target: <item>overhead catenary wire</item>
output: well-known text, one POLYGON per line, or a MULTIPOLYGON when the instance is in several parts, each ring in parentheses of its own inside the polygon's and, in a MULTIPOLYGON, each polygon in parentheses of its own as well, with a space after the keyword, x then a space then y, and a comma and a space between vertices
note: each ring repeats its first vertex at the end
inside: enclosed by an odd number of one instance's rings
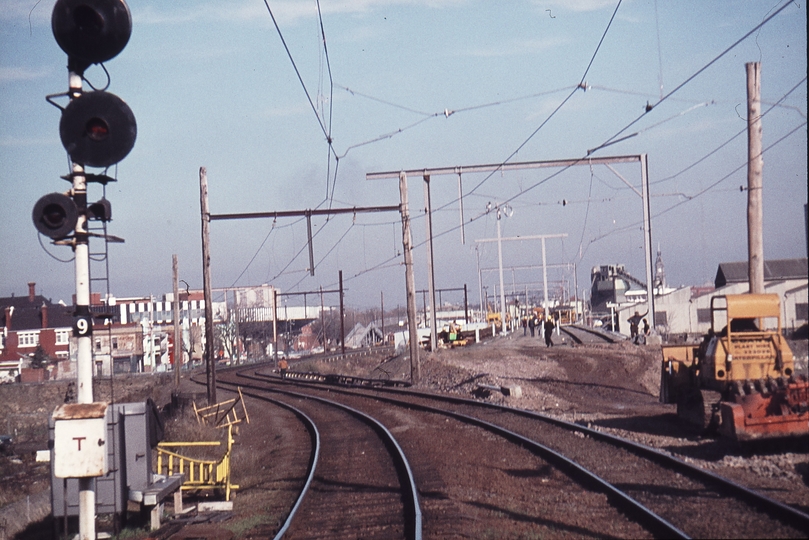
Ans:
MULTIPOLYGON (((697 75, 702 72, 706 68, 702 68, 702 69, 698 71, 688 79, 676 88, 680 88, 685 84, 691 80, 697 75)), ((661 101, 665 99, 666 100, 670 100, 675 101, 678 99, 670 97, 672 96, 672 94, 678 89, 676 89, 671 92, 670 92, 661 99, 661 101)), ((537 185, 535 184, 536 185, 532 186, 525 190, 521 190, 521 192, 512 199, 512 200, 517 198, 523 195, 528 191, 537 185)), ((548 180, 553 176, 555 176, 556 175, 552 175, 547 178, 545 178, 540 182, 544 182, 548 180)), ((770 17, 762 23, 762 25, 772 18, 773 17, 770 17)), ((473 220, 479 219, 480 216, 475 218, 470 219, 470 221, 475 221, 473 220)), ((359 275, 366 273, 366 271, 363 271, 358 274, 359 275)), ((650 129, 655 126, 651 126, 647 128, 646 129, 646 130, 650 129)), ((451 230, 455 230, 458 228, 457 226, 451 229, 451 230)), ((367 271, 373 271, 373 268, 369 268, 367 271)), ((419 113, 422 111, 414 111, 416 110, 412 111, 415 112, 419 113)), ((777 12, 772 15, 775 16, 779 12, 777 12)), ((680 171, 682 172, 677 174, 680 174, 686 171, 680 171)), ((654 105, 660 104, 660 100, 659 102, 654 105)), ((332 190, 332 195, 333 197, 334 193, 332 190)), ((726 51, 722 54, 726 54, 727 51, 726 51)), ((386 262, 382 261, 384 262, 380 264, 384 264, 386 262)), ((424 122, 424 119, 420 120, 424 122)), ((740 41, 736 43, 737 45, 740 41)), ((590 65, 589 67, 588 65, 588 71, 589 69, 590 65)), ((395 132, 394 133, 394 134, 398 132, 399 131, 395 132)), ((603 38, 602 36, 602 40, 603 42, 603 38)), ((592 62, 591 60, 591 64, 592 66, 592 62)), ((588 197, 589 201, 590 197, 588 197)), ((659 125, 659 122, 658 124, 655 125, 659 125)), ((761 27, 761 25, 758 26, 761 27)), ((749 32, 748 35, 750 34, 749 32)), ((600 42, 599 45, 600 47, 600 42)), ((715 58, 714 61, 716 60, 715 58)), ((446 231, 449 232, 451 231, 446 231)), ((444 233, 439 233, 442 234, 444 233)))
MULTIPOLYGON (((651 184, 659 184, 676 178, 704 161, 732 142, 734 140, 748 131, 746 125, 744 128, 715 148, 703 156, 699 159, 673 175, 651 182, 651 184)), ((769 108, 762 112, 761 117, 763 118, 774 109, 781 106, 782 102, 786 99, 808 79, 805 76, 779 99, 779 100, 772 104, 769 108)))
MULTIPOLYGON (((656 213, 651 217, 658 217, 672 210, 676 207, 694 200, 700 199, 700 196, 710 191, 722 182, 743 168, 747 165, 747 160, 719 180, 686 200, 679 203, 665 210, 656 213)), ((606 233, 590 240, 588 244, 584 249, 585 254, 590 245, 609 236, 634 229, 640 226, 642 223, 638 221, 633 223, 606 233)), ((368 273, 387 267, 394 260, 398 258, 397 255, 386 259, 365 271, 361 271, 344 281, 356 278, 368 273)), ((762 150, 763 154, 770 150, 794 134, 807 125, 807 121, 796 127, 773 143, 762 150)), ((432 238, 436 239, 455 232, 462 226, 454 225, 444 230, 434 234, 432 238)), ((474 222, 480 219, 489 217, 490 212, 484 211, 479 214, 469 219, 468 223, 474 222)), ((412 245, 414 249, 424 246, 426 243, 426 239, 412 245)), ((553 177, 557 176, 560 172, 555 172, 542 181, 543 182, 553 177)), ((586 162, 586 157, 581 159, 586 162)), ((513 198, 507 200, 510 202, 513 198)))
POLYGON ((278 35, 290 61, 310 105, 310 106, 316 117, 319 125, 324 136, 328 140, 330 139, 330 135, 321 118, 314 103, 297 66, 276 19, 269 4, 268 0, 264 0, 265 5, 272 20, 278 35))
MULTIPOLYGON (((534 137, 562 108, 573 96, 578 89, 586 89, 586 77, 614 20, 623 0, 619 0, 601 37, 580 80, 579 84, 573 87, 571 91, 525 140, 507 157, 501 163, 501 167, 511 161, 534 137)), ((498 168, 491 172, 468 192, 465 196, 475 192, 481 187, 500 169, 498 168)), ((450 204, 454 204, 458 199, 439 208, 442 209, 450 204)))
MULTIPOLYGON (((752 29, 717 56, 683 81, 674 89, 663 97, 655 106, 665 100, 670 99, 673 94, 693 80, 719 59, 741 43, 758 29, 762 27, 776 16, 792 2, 790 0, 752 29)), ((562 173, 574 165, 569 165, 547 176, 529 187, 519 191, 517 194, 502 202, 506 203, 510 202, 522 196, 562 173)), ((587 156, 598 150, 616 142, 616 137, 624 132, 647 114, 654 106, 615 135, 594 149, 588 151, 587 156)), ((572 95, 571 93, 551 114, 529 138, 524 142, 507 158, 503 161, 503 165, 509 162, 536 133, 561 107, 572 95)), ((496 171, 493 171, 464 196, 467 196, 475 191, 493 176, 496 171)), ((438 208, 442 209, 455 203, 459 200, 457 198, 438 208)), ((614 18, 615 12, 610 20, 610 25, 614 18)), ((586 156, 580 159, 582 162, 586 160, 586 156)), ((585 75, 582 79, 582 82, 586 76, 587 71, 585 71, 585 75)), ((598 48, 592 57, 594 58, 598 50, 598 48)), ((592 65, 592 59, 587 69, 592 65)), ((638 133, 627 136, 628 138, 638 133)), ((603 40, 603 35, 599 45, 603 40)))
POLYGON ((765 18, 756 26, 741 37, 715 57, 679 84, 673 89, 662 97, 654 104, 649 105, 644 112, 604 142, 599 146, 589 151, 588 154, 596 151, 616 142, 617 139, 638 122, 649 112, 672 96, 709 68, 719 60, 778 15, 791 4, 794 0, 787 0, 783 5, 774 12, 765 18))
MULTIPOLYGON (((355 224, 352 219, 352 222, 343 234, 331 247, 315 265, 316 270, 322 262, 339 246, 342 241, 346 236, 353 228, 355 224)), ((304 280, 308 276, 303 276, 300 280, 290 287, 290 289, 295 290, 304 280)))
MULTIPOLYGON (((748 165, 748 161, 746 160, 722 177, 693 195, 680 195, 685 197, 685 200, 678 202, 667 208, 656 213, 652 217, 657 218, 681 206, 699 198, 715 188, 738 172, 744 169, 748 165)), ((762 150, 762 155, 793 135, 806 126, 808 122, 803 122, 785 134, 762 150)), ((636 228, 642 223, 637 221, 630 224, 599 236, 589 242, 592 243, 614 234, 636 228)), ((736 191, 735 189, 730 191, 736 191)))
POLYGON ((337 84, 336 86, 345 90, 351 94, 422 116, 419 120, 389 132, 384 133, 373 138, 348 146, 343 153, 339 155, 339 159, 343 159, 351 150, 384 140, 388 139, 420 125, 425 122, 434 118, 443 117, 447 118, 458 113, 475 111, 480 109, 502 105, 528 99, 550 95, 566 90, 575 90, 579 86, 569 86, 496 101, 452 109, 446 108, 441 111, 431 113, 419 110, 366 94, 337 84))

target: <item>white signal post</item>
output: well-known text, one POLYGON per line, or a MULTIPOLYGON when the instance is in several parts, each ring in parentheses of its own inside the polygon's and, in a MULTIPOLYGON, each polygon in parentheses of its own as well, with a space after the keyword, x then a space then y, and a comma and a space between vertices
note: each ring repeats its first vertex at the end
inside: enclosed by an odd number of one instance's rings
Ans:
MULTIPOLYGON (((77 337, 77 403, 82 404, 93 403, 92 319, 90 308, 89 238, 87 232, 86 202, 87 198, 87 187, 84 165, 72 163, 72 196, 78 207, 79 215, 75 231, 74 247, 74 259, 76 294, 76 314, 74 318, 74 333, 77 337)), ((96 500, 93 477, 79 477, 79 535, 81 540, 90 540, 96 538, 95 514, 96 500)), ((74 72, 69 72, 70 99, 77 99, 82 93, 82 76, 74 72)))
MULTIPOLYGON (((71 423, 59 425, 60 441, 59 450, 54 446, 54 460, 62 464, 72 461, 71 456, 84 459, 94 455, 104 456, 107 403, 94 403, 93 395, 92 314, 90 308, 90 271, 88 218, 109 221, 109 202, 100 202, 101 212, 88 216, 87 182, 98 175, 86 175, 85 166, 106 168, 118 162, 128 154, 135 142, 137 127, 131 110, 119 97, 102 90, 83 93, 83 76, 85 68, 111 60, 125 47, 131 34, 131 14, 124 0, 107 0, 92 2, 77 0, 57 0, 53 7, 51 25, 57 44, 68 56, 68 96, 71 102, 65 109, 50 100, 63 94, 47 96, 47 100, 62 110, 60 138, 71 159, 71 198, 46 196, 45 202, 52 201, 70 215, 51 223, 51 216, 34 215, 36 229, 62 244, 71 245, 74 251, 76 293, 73 333, 77 340, 77 404, 64 405, 71 409, 54 413, 54 421, 71 423), (65 447, 63 438, 76 443, 75 454, 70 442, 65 447), (87 425, 93 425, 94 436, 87 431, 87 425), (67 239, 72 228, 74 234, 72 240, 67 239), (94 420, 88 424, 78 419, 94 420), (80 444, 87 438, 88 445, 80 444)), ((59 473, 77 478, 79 486, 79 539, 96 539, 96 497, 93 478, 105 474, 107 466, 82 468, 69 465, 59 473)))

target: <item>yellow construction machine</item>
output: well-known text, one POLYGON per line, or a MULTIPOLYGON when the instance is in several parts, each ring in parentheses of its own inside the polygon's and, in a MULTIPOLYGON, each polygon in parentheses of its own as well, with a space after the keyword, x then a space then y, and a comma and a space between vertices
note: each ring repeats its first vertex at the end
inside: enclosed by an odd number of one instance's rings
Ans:
POLYGON ((740 440, 746 440, 809 434, 809 382, 805 374, 795 374, 793 355, 781 332, 780 302, 777 294, 744 294, 712 297, 710 306, 711 328, 699 345, 675 345, 663 347, 660 401, 664 403, 676 403, 678 416, 705 429, 717 429, 721 435, 740 440))

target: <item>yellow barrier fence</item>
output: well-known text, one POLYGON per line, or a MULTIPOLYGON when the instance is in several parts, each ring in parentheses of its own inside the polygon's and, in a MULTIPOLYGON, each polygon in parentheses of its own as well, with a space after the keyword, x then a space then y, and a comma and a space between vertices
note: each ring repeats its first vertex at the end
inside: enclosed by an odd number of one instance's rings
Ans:
POLYGON ((186 457, 179 453, 180 449, 193 447, 220 446, 221 442, 217 441, 207 442, 164 442, 158 443, 156 473, 168 476, 180 473, 185 475, 185 480, 181 489, 185 491, 208 489, 223 489, 225 493, 225 500, 229 502, 231 491, 240 487, 231 483, 231 458, 232 446, 235 441, 232 436, 232 426, 228 426, 227 443, 227 449, 223 457, 217 461, 199 459, 186 457))
POLYGON ((195 401, 193 404, 198 423, 205 425, 211 425, 217 427, 227 427, 245 421, 249 424, 249 418, 243 398, 241 388, 237 387, 238 393, 238 397, 217 403, 206 407, 198 408, 195 401), (241 404, 242 416, 240 419, 238 412, 238 405, 241 404))

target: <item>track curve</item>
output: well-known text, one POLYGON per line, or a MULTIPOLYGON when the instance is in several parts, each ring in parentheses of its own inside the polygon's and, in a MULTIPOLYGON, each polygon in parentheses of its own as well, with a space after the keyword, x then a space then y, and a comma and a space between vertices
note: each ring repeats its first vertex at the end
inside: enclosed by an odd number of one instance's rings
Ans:
MULTIPOLYGON (((400 407, 427 407, 426 403, 442 402, 442 408, 477 417, 484 422, 490 420, 498 425, 540 443, 545 442, 599 473, 614 486, 618 486, 670 521, 678 524, 688 535, 737 537, 741 534, 776 536, 801 536, 800 532, 809 525, 809 517, 802 513, 721 478, 657 451, 580 426, 559 421, 532 412, 505 408, 456 397, 427 395, 417 392, 397 390, 385 391, 362 391, 363 396, 346 397, 360 401, 371 399, 400 407), (712 512, 730 517, 724 527, 704 518, 707 504, 712 512), (595 441, 615 448, 605 458, 605 450, 593 450, 595 441)), ((348 392, 331 388, 330 394, 348 392)), ((320 391, 313 388, 306 391, 320 391)))

